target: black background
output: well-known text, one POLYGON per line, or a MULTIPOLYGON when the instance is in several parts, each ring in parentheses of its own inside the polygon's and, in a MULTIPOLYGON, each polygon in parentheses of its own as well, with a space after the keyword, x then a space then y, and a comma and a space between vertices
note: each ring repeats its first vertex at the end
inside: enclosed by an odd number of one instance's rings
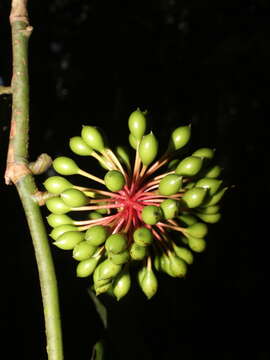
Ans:
MULTIPOLYGON (((153 130, 163 145, 167 142, 170 131, 177 126, 192 122, 192 148, 207 146, 216 148, 217 157, 224 169, 225 182, 232 187, 223 200, 223 217, 219 223, 210 227, 207 251, 197 256, 185 280, 175 280, 161 275, 159 291, 151 301, 147 301, 135 284, 129 295, 119 303, 105 296, 101 297, 109 312, 109 327, 107 335, 110 359, 193 359, 205 354, 221 359, 241 359, 244 351, 254 352, 253 359, 270 359, 266 346, 269 298, 267 294, 269 281, 266 273, 269 261, 267 246, 269 241, 267 199, 269 188, 267 169, 269 165, 268 139, 270 60, 270 31, 269 2, 265 0, 228 1, 180 1, 175 0, 135 1, 55 0, 51 1, 29 1, 30 21, 34 28, 29 47, 29 63, 31 98, 30 156, 32 161, 43 151, 54 157, 61 154, 71 155, 68 145, 69 137, 78 135, 83 124, 97 125, 103 128, 113 144, 127 143, 127 120, 129 113, 138 107, 149 110, 153 130)), ((4 330, 3 345, 9 359, 17 358, 18 352, 21 359, 46 359, 44 328, 39 285, 33 249, 18 196, 14 188, 5 186, 3 178, 8 140, 11 100, 9 96, 0 96, 1 200, 2 209, 1 234, 1 324, 4 330)), ((75 264, 68 253, 52 248, 59 285, 66 359, 90 359, 92 346, 103 334, 102 326, 87 292, 88 280, 75 279, 75 264)), ((8 86, 11 76, 11 50, 8 18, 10 1, 0 1, 0 81, 8 86)), ((41 186, 48 173, 36 179, 41 186)), ((94 161, 84 165, 95 167, 94 161)))

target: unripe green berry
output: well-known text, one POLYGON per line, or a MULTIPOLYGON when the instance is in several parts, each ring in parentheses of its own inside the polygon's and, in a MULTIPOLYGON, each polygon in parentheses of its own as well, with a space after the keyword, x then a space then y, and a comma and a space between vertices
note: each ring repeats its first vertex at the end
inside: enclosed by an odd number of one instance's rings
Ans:
POLYGON ((154 261, 153 261, 155 269, 158 271, 159 271, 163 270, 161 268, 160 259, 160 255, 158 254, 156 254, 154 258, 154 261))
POLYGON ((82 130, 81 135, 83 139, 86 143, 89 146, 93 149, 98 151, 102 151, 104 148, 104 140, 101 133, 96 127, 90 126, 83 126, 82 130))
POLYGON ((114 278, 121 270, 122 269, 122 265, 117 265, 113 263, 110 259, 106 259, 106 260, 102 262, 100 267, 99 270, 99 280, 103 280, 110 279, 114 278))
POLYGON ((108 233, 107 228, 101 225, 97 225, 90 227, 86 232, 85 237, 86 241, 93 246, 99 246, 103 244, 108 236, 108 233))
POLYGON ((154 225, 160 221, 162 217, 162 210, 158 207, 154 205, 149 205, 144 207, 141 214, 142 216, 143 221, 147 224, 152 225, 154 225))
POLYGON ((125 183, 125 179, 123 175, 120 171, 114 170, 112 170, 107 172, 104 178, 105 184, 108 189, 113 192, 115 192, 119 191, 124 187, 125 183))
POLYGON ((62 225, 72 224, 74 223, 73 219, 68 216, 64 214, 55 214, 51 213, 47 218, 47 221, 50 226, 54 228, 59 226, 62 225))
POLYGON ((203 204, 204 207, 208 206, 212 206, 218 204, 220 200, 221 200, 228 188, 229 187, 226 187, 220 190, 216 193, 209 199, 205 200, 203 204))
POLYGON ((50 234, 50 236, 53 240, 57 240, 60 236, 66 232, 71 231, 78 231, 78 228, 76 226, 69 224, 64 224, 66 225, 61 225, 54 228, 50 234))
POLYGON ((167 253, 163 253, 160 258, 160 264, 161 270, 170 276, 175 277, 174 273, 173 273, 170 264, 171 266, 170 258, 165 254, 167 253))
POLYGON ((80 262, 77 266, 76 271, 77 277, 87 277, 91 275, 94 271, 97 265, 99 258, 97 257, 94 257, 87 259, 80 262))
POLYGON ((202 220, 207 223, 211 223, 212 224, 216 223, 221 219, 221 215, 220 213, 212 214, 208 214, 196 213, 196 217, 197 216, 202 220))
POLYGON ((89 156, 92 154, 93 150, 80 136, 74 136, 76 137, 72 137, 69 142, 69 145, 71 149, 75 154, 83 156, 89 156))
POLYGON ((133 234, 133 238, 135 243, 141 246, 149 246, 153 241, 153 236, 151 230, 145 227, 140 227, 136 229, 133 234))
POLYGON ((193 181, 189 181, 185 183, 184 188, 186 190, 193 189, 191 188, 195 187, 195 182, 193 181))
POLYGON ((85 260, 91 257, 96 252, 97 248, 97 247, 93 246, 88 242, 86 241, 82 241, 75 246, 73 250, 73 258, 76 260, 80 261, 85 260))
POLYGON ((137 110, 132 112, 129 117, 128 122, 128 126, 131 133, 136 139, 141 140, 145 132, 146 128, 146 118, 143 112, 141 112, 138 108, 137 110))
POLYGON ((144 165, 149 165, 154 160, 157 155, 158 151, 158 142, 156 138, 152 132, 147 135, 143 136, 139 146, 139 155, 141 160, 144 165))
POLYGON ((205 198, 207 191, 207 189, 194 187, 195 188, 193 188, 189 190, 183 195, 182 200, 189 208, 194 208, 200 206, 203 202, 205 198))
POLYGON ((189 235, 199 238, 202 238, 206 236, 208 231, 208 228, 206 224, 199 222, 196 223, 188 227, 184 230, 184 234, 185 232, 186 236, 190 236, 189 235))
POLYGON ((128 149, 124 146, 117 146, 116 149, 116 153, 118 156, 121 162, 125 164, 129 169, 131 168, 130 159, 130 155, 128 149))
POLYGON ((167 169, 171 171, 176 169, 176 168, 179 163, 179 159, 174 159, 170 161, 167 166, 167 169))
POLYGON ((218 179, 204 177, 197 181, 196 186, 197 187, 201 187, 207 189, 210 196, 213 196, 219 189, 222 183, 222 180, 218 180, 218 179))
POLYGON ((214 150, 210 148, 200 148, 195 151, 194 151, 192 155, 197 157, 204 158, 211 160, 214 156, 215 154, 215 150, 214 150))
POLYGON ((199 252, 199 253, 204 251, 206 247, 206 241, 202 238, 198 238, 190 236, 188 238, 188 244, 192 251, 193 250, 195 252, 199 252))
POLYGON ((124 251, 127 247, 127 239, 125 234, 115 233, 117 234, 113 234, 108 237, 105 243, 105 247, 108 252, 111 253, 118 254, 124 251))
POLYGON ((113 283, 113 293, 117 299, 118 301, 128 293, 130 289, 131 285, 131 278, 129 272, 126 270, 125 270, 118 274, 113 283))
POLYGON ((143 267, 140 268, 137 274, 137 278, 140 285, 146 273, 147 269, 144 265, 143 267))
POLYGON ((53 161, 53 166, 56 172, 57 172, 62 175, 73 175, 78 173, 79 169, 79 168, 75 162, 70 158, 62 156, 57 158, 53 161))
POLYGON ((46 202, 46 206, 48 209, 50 211, 55 214, 64 214, 70 211, 71 209, 70 207, 65 204, 63 200, 59 197, 52 197, 54 198, 49 198, 46 202))
POLYGON ((215 165, 209 168, 205 171, 204 176, 210 178, 218 178, 221 173, 222 169, 219 165, 215 165))
POLYGON ((97 284, 94 284, 94 288, 96 293, 96 297, 97 296, 103 293, 110 292, 110 290, 112 286, 112 281, 110 281, 110 282, 106 284, 101 286, 97 286, 97 284))
POLYGON ((211 205, 213 206, 201 207, 200 207, 197 209, 199 213, 204 214, 210 215, 218 213, 220 209, 220 206, 218 205, 211 205))
POLYGON ((140 285, 144 293, 147 297, 149 299, 153 297, 156 293, 158 288, 158 284, 157 279, 154 273, 151 269, 147 269, 145 274, 141 281, 140 285))
POLYGON ((48 178, 47 178, 43 184, 47 191, 48 191, 53 194, 57 194, 57 195, 64 191, 73 187, 72 183, 71 183, 66 179, 64 177, 58 176, 53 176, 48 178))
POLYGON ((136 243, 133 243, 130 248, 130 257, 134 260, 138 260, 136 261, 143 260, 147 254, 147 247, 145 246, 141 246, 136 243))
POLYGON ((194 176, 198 174, 202 167, 203 163, 203 159, 195 156, 190 156, 185 158, 178 164, 178 165, 175 171, 176 174, 184 176, 194 176))
POLYGON ((189 226, 194 224, 197 223, 198 220, 193 216, 188 214, 182 214, 184 215, 180 215, 179 214, 178 219, 180 219, 183 224, 189 226))
POLYGON ((123 252, 117 254, 111 253, 110 252, 108 257, 114 264, 118 265, 122 265, 129 261, 130 255, 128 250, 124 250, 123 252))
POLYGON ((99 213, 95 211, 93 211, 89 213, 88 216, 89 219, 94 220, 99 219, 103 217, 102 214, 99 213))
POLYGON ((178 193, 182 185, 182 177, 178 175, 174 174, 169 174, 162 178, 159 184, 159 193, 162 195, 169 196, 178 193))
POLYGON ((188 264, 192 264, 194 260, 192 252, 188 249, 187 248, 178 246, 174 243, 173 244, 173 248, 177 256, 182 259, 188 264))
POLYGON ((178 150, 183 147, 187 144, 190 138, 191 134, 191 126, 189 125, 187 126, 181 126, 177 128, 172 132, 169 142, 168 150, 166 151, 170 152, 178 150))
POLYGON ((77 231, 68 231, 70 232, 66 232, 59 237, 57 239, 54 243, 58 248, 65 250, 71 250, 80 242, 84 240, 84 233, 77 231))
POLYGON ((61 199, 63 200, 66 205, 71 207, 71 208, 84 206, 85 205, 90 202, 89 201, 88 199, 84 194, 84 193, 77 189, 68 189, 66 190, 60 194, 61 199))
POLYGON ((174 253, 170 253, 169 257, 170 261, 170 267, 172 274, 176 277, 183 277, 186 275, 187 271, 187 266, 185 262, 176 255, 174 253))
POLYGON ((164 218, 167 219, 173 219, 178 214, 179 210, 179 202, 173 199, 167 199, 163 201, 160 206, 163 212, 164 218))
POLYGON ((134 150, 136 150, 139 143, 139 139, 138 141, 130 132, 129 137, 129 142, 131 146, 134 150))

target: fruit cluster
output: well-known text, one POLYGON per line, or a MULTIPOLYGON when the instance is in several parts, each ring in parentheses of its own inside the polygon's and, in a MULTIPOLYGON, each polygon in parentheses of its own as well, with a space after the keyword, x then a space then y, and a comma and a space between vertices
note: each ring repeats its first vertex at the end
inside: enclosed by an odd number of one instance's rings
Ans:
POLYGON ((52 176, 45 181, 44 186, 51 196, 45 204, 51 213, 47 218, 49 224, 53 229, 50 235, 57 247, 66 250, 73 250, 73 258, 78 261, 77 270, 77 277, 87 277, 93 274, 93 285, 97 295, 109 291, 119 300, 128 293, 131 285, 130 269, 135 268, 139 285, 149 299, 157 292, 158 282, 154 270, 164 272, 173 277, 184 277, 187 271, 187 265, 193 263, 193 252, 202 252, 206 245, 205 239, 208 229, 206 223, 215 223, 220 220, 219 203, 226 190, 219 178, 221 171, 220 165, 213 163, 214 151, 209 148, 201 148, 181 160, 177 158, 180 149, 184 148, 190 140, 191 126, 180 126, 172 132, 167 150, 158 160, 154 162, 158 152, 158 141, 152 132, 145 134, 147 126, 146 114, 138 109, 129 115, 128 124, 130 132, 129 141, 135 152, 133 161, 128 149, 119 145, 114 152, 108 147, 100 130, 92 126, 83 126, 81 134, 70 139, 70 148, 77 155, 94 157, 106 171, 104 178, 100 178, 83 170, 70 158, 60 156, 53 161, 53 167, 59 175, 82 175, 103 186, 92 187, 88 188, 74 185, 64 177, 52 176), (76 220, 66 214, 84 211, 84 219, 76 220), (166 168, 162 173, 161 168, 166 168))

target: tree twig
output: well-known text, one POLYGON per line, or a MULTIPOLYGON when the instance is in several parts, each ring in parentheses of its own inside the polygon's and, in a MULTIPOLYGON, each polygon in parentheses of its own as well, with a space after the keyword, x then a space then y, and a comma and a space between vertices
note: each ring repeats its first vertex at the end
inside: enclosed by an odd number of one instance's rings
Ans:
POLYGON ((12 32, 13 72, 11 87, 13 96, 12 99, 12 115, 10 133, 10 140, 9 144, 5 177, 6 184, 15 184, 25 211, 33 243, 38 268, 44 312, 46 334, 47 338, 47 351, 49 360, 63 360, 61 327, 59 306, 57 284, 54 267, 45 227, 38 202, 33 195, 38 192, 31 169, 29 168, 28 157, 29 105, 28 60, 28 41, 33 28, 29 25, 27 10, 27 0, 12 0, 12 7, 10 15, 10 21, 12 32))

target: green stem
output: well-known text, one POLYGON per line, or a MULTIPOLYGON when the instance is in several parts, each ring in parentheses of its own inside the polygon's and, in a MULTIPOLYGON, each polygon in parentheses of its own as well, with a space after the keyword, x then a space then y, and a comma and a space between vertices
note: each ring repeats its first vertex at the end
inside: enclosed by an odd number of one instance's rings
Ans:
POLYGON ((38 203, 29 195, 34 192, 35 188, 34 180, 32 175, 25 175, 16 185, 19 195, 24 208, 32 239, 38 268, 41 290, 45 320, 45 324, 47 341, 47 350, 49 360, 59 360, 63 359, 62 346, 61 323, 58 299, 57 281, 55 274, 53 261, 45 227, 38 203))
POLYGON ((57 285, 54 266, 45 227, 38 202, 34 197, 38 192, 35 183, 34 178, 29 168, 28 157, 29 105, 28 60, 28 41, 33 28, 29 26, 27 10, 27 0, 12 0, 12 7, 10 17, 10 22, 12 30, 12 39, 13 61, 12 92, 13 97, 12 108, 12 115, 9 145, 5 178, 7 184, 15 184, 25 211, 34 247, 39 275, 43 305, 47 340, 47 351, 49 360, 63 360, 61 327, 57 285))

